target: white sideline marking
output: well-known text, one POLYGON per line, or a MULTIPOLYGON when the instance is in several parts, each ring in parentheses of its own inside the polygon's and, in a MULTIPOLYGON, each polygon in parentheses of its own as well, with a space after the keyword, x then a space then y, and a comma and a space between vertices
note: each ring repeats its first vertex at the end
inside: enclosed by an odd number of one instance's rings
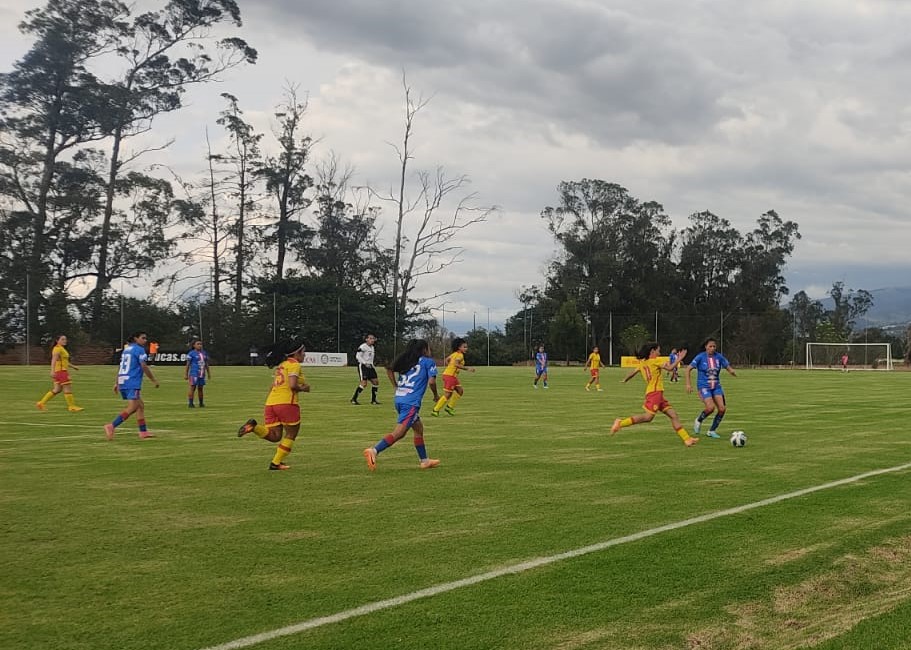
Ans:
POLYGON ((311 619, 273 630, 245 637, 219 645, 207 647, 202 650, 236 650, 352 618, 369 614, 495 579, 503 576, 520 573, 546 565, 600 551, 618 545, 643 539, 665 532, 705 522, 824 490, 848 484, 879 475, 911 469, 911 462, 898 466, 866 472, 855 476, 803 489, 735 507, 702 515, 550 556, 538 558, 462 579, 422 589, 408 594, 371 603, 330 615, 311 619))

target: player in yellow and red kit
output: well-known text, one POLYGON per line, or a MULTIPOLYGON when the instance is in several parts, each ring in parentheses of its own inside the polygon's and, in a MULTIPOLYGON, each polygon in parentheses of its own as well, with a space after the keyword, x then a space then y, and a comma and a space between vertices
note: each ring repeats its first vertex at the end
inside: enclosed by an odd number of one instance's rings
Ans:
POLYGON ((434 416, 439 416, 441 410, 445 407, 446 412, 450 415, 455 415, 454 409, 456 404, 464 393, 459 378, 460 371, 464 369, 474 373, 474 369, 465 366, 465 354, 468 349, 468 343, 462 338, 457 337, 452 342, 452 352, 444 361, 446 367, 442 374, 444 387, 443 394, 438 400, 430 414, 434 416))
POLYGON ((67 342, 67 335, 58 335, 55 340, 52 351, 50 375, 53 381, 52 389, 45 394, 36 404, 37 409, 45 411, 47 402, 63 391, 69 412, 79 412, 85 409, 76 405, 72 392, 71 381, 69 374, 69 368, 79 371, 79 367, 69 362, 70 356, 66 348, 67 342))
POLYGON ((640 362, 638 367, 624 378, 622 382, 626 382, 637 374, 641 374, 646 383, 645 401, 643 405, 644 413, 624 418, 616 418, 610 430, 612 436, 622 428, 641 423, 652 421, 657 413, 661 412, 670 418, 674 430, 688 448, 698 442, 698 438, 692 437, 682 425, 676 412, 664 396, 664 391, 662 371, 670 371, 677 367, 686 355, 686 348, 678 351, 679 356, 673 364, 660 358, 660 345, 656 342, 651 342, 642 347, 638 355, 640 362))
POLYGON ((310 391, 310 386, 306 381, 301 370, 301 363, 304 359, 305 347, 301 340, 278 343, 270 347, 266 359, 266 365, 274 370, 272 384, 264 407, 264 424, 258 424, 255 419, 250 419, 239 428, 237 435, 241 437, 252 432, 262 439, 278 443, 277 448, 268 469, 273 470, 287 470, 291 467, 283 462, 292 449, 300 428, 300 410, 297 393, 310 391))

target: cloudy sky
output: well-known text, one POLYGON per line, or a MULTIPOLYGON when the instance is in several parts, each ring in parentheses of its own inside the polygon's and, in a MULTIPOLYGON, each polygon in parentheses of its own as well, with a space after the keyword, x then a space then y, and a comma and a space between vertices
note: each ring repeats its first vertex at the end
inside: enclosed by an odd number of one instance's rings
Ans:
MULTIPOLYGON (((403 124, 402 70, 414 90, 431 100, 415 121, 413 170, 444 167, 449 174, 468 174, 481 203, 501 206, 498 215, 464 234, 464 262, 420 289, 423 294, 460 289, 445 307, 446 325, 458 331, 476 322, 498 324, 518 309, 519 287, 539 284, 555 249, 539 215, 544 206, 554 205, 559 181, 596 178, 624 185, 636 198, 660 201, 679 228, 693 211, 712 210, 746 232, 767 209, 798 223, 803 236, 785 272, 790 287, 820 298, 835 280, 855 290, 911 285, 911 223, 906 202, 911 193, 911 115, 909 75, 911 4, 897 0, 818 0, 757 2, 645 0, 635 2, 568 0, 465 0, 443 4, 416 0, 258 0, 240 3, 245 24, 238 34, 260 51, 259 64, 226 75, 221 85, 193 89, 186 110, 156 122, 156 137, 178 141, 163 158, 188 174, 203 167, 203 126, 214 129, 222 91, 236 95, 249 118, 266 132, 283 87, 291 82, 309 96, 308 129, 318 140, 317 159, 331 151, 356 168, 356 182, 387 190, 395 181, 397 160, 388 143, 401 140, 403 124)), ((15 25, 33 1, 0 0, 0 62, 5 70, 28 49, 15 25)))

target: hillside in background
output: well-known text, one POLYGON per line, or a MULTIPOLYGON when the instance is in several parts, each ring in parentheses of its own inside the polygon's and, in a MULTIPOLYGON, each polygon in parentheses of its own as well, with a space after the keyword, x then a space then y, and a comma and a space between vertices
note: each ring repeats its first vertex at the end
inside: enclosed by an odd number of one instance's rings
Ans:
MULTIPOLYGON (((858 320, 856 324, 857 330, 866 327, 879 327, 892 330, 904 330, 911 321, 911 286, 893 287, 870 290, 874 301, 873 306, 864 318, 858 320)), ((826 309, 831 309, 833 305, 832 299, 828 298, 820 300, 826 309)))

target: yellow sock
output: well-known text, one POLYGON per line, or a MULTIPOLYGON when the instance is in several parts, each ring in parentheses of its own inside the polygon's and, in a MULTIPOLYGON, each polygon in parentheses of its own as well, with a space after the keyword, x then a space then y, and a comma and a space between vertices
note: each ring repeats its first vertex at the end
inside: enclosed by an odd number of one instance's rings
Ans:
POLYGON ((64 393, 64 397, 69 408, 73 408, 76 406, 75 403, 74 395, 71 393, 64 393))
POLYGON ((268 434, 268 428, 262 424, 258 424, 254 426, 253 431, 257 436, 261 438, 265 438, 268 434))
POLYGON ((454 391, 448 401, 449 408, 454 408, 461 396, 459 393, 454 391))
POLYGON ((284 437, 279 443, 271 463, 276 465, 280 464, 291 452, 293 447, 294 439, 284 437))
POLYGON ((634 424, 632 417, 626 417, 621 420, 620 427, 623 428, 630 426, 634 424))
POLYGON ((677 435, 685 442, 686 441, 691 437, 688 433, 685 428, 681 428, 677 430, 676 431, 677 435))
POLYGON ((439 412, 443 408, 447 401, 447 397, 443 396, 439 398, 433 409, 435 412, 439 412))
POLYGON ((45 404, 56 395, 53 393, 53 391, 48 391, 41 399, 39 402, 41 404, 45 404))

